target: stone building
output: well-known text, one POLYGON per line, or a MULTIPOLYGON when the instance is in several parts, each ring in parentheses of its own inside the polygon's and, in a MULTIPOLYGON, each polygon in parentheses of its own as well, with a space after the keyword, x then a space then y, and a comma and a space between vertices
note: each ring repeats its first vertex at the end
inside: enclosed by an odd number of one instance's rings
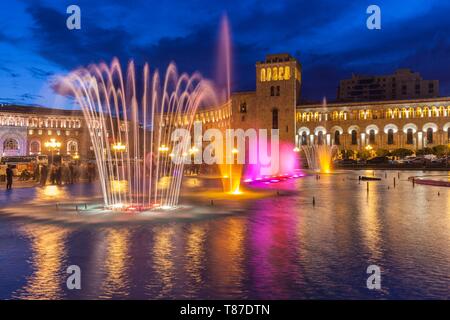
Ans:
POLYGON ((232 96, 231 128, 240 128, 245 130, 250 128, 261 129, 279 129, 280 141, 294 141, 295 131, 295 108, 300 99, 301 77, 301 67, 297 60, 288 54, 277 54, 273 55, 267 55, 264 61, 256 63, 256 91, 234 93, 232 96))
MULTIPOLYGON (((203 131, 213 127, 219 129, 224 133, 226 128, 243 129, 278 129, 280 141, 290 143, 298 148, 306 144, 335 144, 342 150, 360 150, 370 144, 374 149, 381 148, 391 150, 398 148, 420 149, 437 145, 450 143, 450 97, 441 97, 401 100, 320 103, 316 104, 300 104, 302 76, 301 65, 297 60, 288 54, 267 55, 264 61, 255 64, 256 80, 256 90, 249 92, 237 92, 232 94, 230 103, 226 103, 221 106, 199 110, 194 120, 202 123, 203 131)), ((0 156, 50 154, 44 144, 52 139, 61 143, 61 148, 57 151, 62 155, 76 155, 83 159, 93 158, 88 128, 81 111, 74 111, 22 106, 0 105, 0 156)), ((162 124, 168 130, 190 120, 180 114, 176 119, 166 116, 162 118, 162 124)))
POLYGON ((338 103, 307 105, 297 106, 296 120, 297 124, 298 146, 317 143, 335 144, 342 150, 359 150, 370 144, 373 148, 380 148, 391 150, 398 148, 406 148, 414 150, 450 143, 450 97, 441 98, 375 102, 338 103))
MULTIPOLYGON (((437 145, 450 143, 450 97, 440 97, 420 99, 355 102, 343 102, 308 104, 300 104, 301 84, 301 67, 297 60, 288 54, 267 55, 265 61, 256 63, 256 91, 233 93, 232 98, 231 127, 246 129, 250 128, 279 129, 280 141, 295 143, 296 147, 307 144, 335 144, 342 150, 346 149, 359 150, 370 144, 374 148, 384 148, 390 150, 398 148, 420 149, 437 145)), ((407 78, 411 76, 417 78, 417 74, 408 75, 406 71, 400 71, 395 74, 401 73, 407 78)))
POLYGON ((53 140, 62 144, 60 149, 56 150, 56 154, 88 157, 90 143, 88 142, 89 136, 84 121, 83 115, 81 111, 73 111, 53 109, 39 107, 8 105, 0 105, 0 156, 19 156, 49 154, 51 150, 46 150, 45 143, 53 140))

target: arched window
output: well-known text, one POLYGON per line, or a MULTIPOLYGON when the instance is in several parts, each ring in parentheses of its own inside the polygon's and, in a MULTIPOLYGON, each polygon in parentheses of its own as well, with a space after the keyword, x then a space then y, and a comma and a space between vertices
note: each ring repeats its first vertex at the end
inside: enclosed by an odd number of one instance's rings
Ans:
POLYGON ((285 66, 284 73, 284 78, 285 80, 289 80, 291 75, 290 68, 289 66, 285 66))
POLYGON ((3 150, 6 151, 18 151, 19 149, 19 144, 17 140, 12 138, 9 138, 4 141, 3 150))
POLYGON ((271 86, 270 89, 270 96, 274 96, 275 94, 275 90, 274 86, 271 86))
POLYGON ((37 141, 32 141, 30 144, 30 153, 32 154, 36 154, 40 152, 40 143, 37 141))
POLYGON ((278 129, 278 109, 276 108, 275 107, 272 111, 272 129, 278 129))
POLYGON ((303 131, 301 137, 301 145, 307 145, 307 135, 305 131, 303 131))
POLYGON ((276 89, 276 96, 280 96, 280 86, 277 86, 276 89))
POLYGON ((332 120, 338 120, 339 115, 338 111, 334 111, 333 113, 332 111, 332 120))
POLYGON ((334 134, 334 144, 336 145, 340 145, 340 133, 337 129, 334 134))
POLYGON ((387 139, 388 137, 387 141, 388 139, 387 143, 390 145, 394 144, 394 133, 393 129, 389 129, 387 135, 388 135, 387 139))
POLYGON ((408 130, 407 128, 407 142, 405 143, 409 144, 413 144, 413 129, 409 128, 408 130))
POLYGON ((72 140, 67 143, 67 152, 71 154, 75 154, 78 153, 78 145, 77 141, 72 140))
POLYGON ((323 143, 323 133, 324 132, 320 131, 318 133, 318 145, 322 145, 323 143))
POLYGON ((428 144, 432 144, 433 142, 433 130, 432 128, 428 128, 426 133, 427 135, 427 142, 428 144))
POLYGON ((351 144, 353 145, 357 145, 357 132, 356 130, 352 130, 351 133, 351 144))
POLYGON ((375 130, 373 129, 369 131, 369 144, 375 144, 375 130))
POLYGON ((262 82, 266 81, 266 73, 265 68, 262 68, 261 70, 260 77, 260 81, 262 82))

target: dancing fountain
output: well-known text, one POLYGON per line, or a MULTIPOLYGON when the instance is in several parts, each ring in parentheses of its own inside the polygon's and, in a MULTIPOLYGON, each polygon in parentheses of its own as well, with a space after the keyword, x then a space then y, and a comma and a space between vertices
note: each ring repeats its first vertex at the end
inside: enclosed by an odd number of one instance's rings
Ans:
POLYGON ((115 58, 109 66, 103 63, 76 70, 62 79, 63 90, 71 92, 82 109, 88 128, 99 174, 99 178, 105 207, 110 209, 125 210, 169 209, 178 205, 185 158, 191 156, 179 148, 173 149, 174 142, 171 137, 172 129, 185 129, 190 131, 194 121, 195 114, 199 107, 207 105, 212 106, 218 105, 215 91, 212 84, 196 73, 191 76, 184 74, 179 75, 175 64, 170 64, 162 80, 157 70, 150 76, 150 67, 145 63, 142 76, 142 86, 138 89, 136 78, 134 63, 130 61, 125 78, 119 61, 115 58))
POLYGON ((313 170, 319 173, 331 173, 331 163, 337 151, 337 147, 324 144, 322 145, 315 144, 313 145, 308 145, 302 146, 302 150, 303 150, 306 156, 309 169, 313 170))
MULTIPOLYGON (((332 161, 336 155, 338 150, 337 145, 331 145, 330 138, 325 141, 318 141, 311 145, 303 145, 302 149, 305 153, 309 169, 319 173, 330 173, 332 161)), ((324 109, 328 108, 327 107, 327 102, 324 96, 322 104, 324 109)))

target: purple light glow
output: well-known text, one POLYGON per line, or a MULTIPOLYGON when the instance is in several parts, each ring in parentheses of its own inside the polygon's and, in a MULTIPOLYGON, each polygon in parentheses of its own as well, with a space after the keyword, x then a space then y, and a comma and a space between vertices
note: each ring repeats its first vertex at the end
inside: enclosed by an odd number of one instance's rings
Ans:
POLYGON ((289 179, 303 177, 304 175, 300 170, 298 155, 297 153, 293 151, 293 145, 289 143, 280 143, 280 155, 279 167, 276 172, 272 172, 267 175, 261 176, 261 169, 264 167, 259 163, 250 165, 246 165, 244 169, 244 178, 243 182, 248 184, 257 183, 261 183, 268 184, 281 182, 289 179))

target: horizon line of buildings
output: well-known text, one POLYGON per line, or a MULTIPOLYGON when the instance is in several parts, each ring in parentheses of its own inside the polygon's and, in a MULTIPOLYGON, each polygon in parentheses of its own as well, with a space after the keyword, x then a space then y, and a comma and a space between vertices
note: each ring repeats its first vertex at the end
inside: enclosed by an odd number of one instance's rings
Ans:
MULTIPOLYGON (((217 108, 201 110, 195 115, 195 120, 203 123, 205 128, 278 129, 280 140, 299 148, 303 145, 320 144, 337 145, 340 150, 360 150, 368 145, 373 147, 386 149, 407 148, 415 150, 440 144, 450 144, 450 97, 439 97, 439 80, 423 80, 418 73, 414 73, 406 69, 402 69, 389 76, 355 76, 340 81, 338 96, 340 101, 316 103, 301 103, 302 68, 298 60, 288 54, 272 54, 266 56, 265 60, 256 63, 256 91, 236 92, 231 94, 231 102, 217 108), (375 97, 377 101, 369 101, 375 97)), ((49 153, 44 147, 46 141, 53 139, 61 142, 60 153, 88 158, 93 156, 88 129, 81 110, 68 110, 31 106, 20 106, 0 103, 0 156, 11 155, 31 155, 49 153)), ((187 120, 180 117, 175 123, 187 120)))

